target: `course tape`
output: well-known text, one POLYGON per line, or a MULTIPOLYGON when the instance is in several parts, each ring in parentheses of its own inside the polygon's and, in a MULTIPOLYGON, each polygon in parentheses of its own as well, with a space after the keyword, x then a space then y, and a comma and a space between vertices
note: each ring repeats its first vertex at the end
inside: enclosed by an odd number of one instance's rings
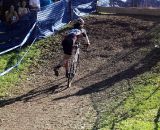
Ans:
POLYGON ((22 42, 22 43, 9 49, 2 52, 0 52, 0 56, 1 55, 15 49, 19 47, 22 47, 26 42, 30 36, 35 27, 37 23, 38 22, 35 22, 31 29, 30 29, 28 33, 22 42))
MULTIPOLYGON (((5 72, 0 73, 0 77, 3 76, 8 73, 15 68, 19 66, 22 61, 28 53, 32 45, 33 45, 37 38, 35 38, 31 44, 28 49, 25 53, 17 63, 17 64, 11 67, 4 71, 5 72)), ((21 45, 21 47, 25 42, 22 42, 23 44, 19 44, 21 45)), ((26 41, 27 39, 26 40, 27 36, 23 41, 26 41)))

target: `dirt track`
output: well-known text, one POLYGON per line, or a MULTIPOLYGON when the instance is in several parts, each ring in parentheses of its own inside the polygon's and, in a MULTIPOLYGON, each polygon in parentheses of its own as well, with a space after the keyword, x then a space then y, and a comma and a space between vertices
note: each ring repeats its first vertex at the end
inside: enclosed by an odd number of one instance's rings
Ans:
MULTIPOLYGON (((66 89, 65 83, 66 79, 62 75, 58 78, 53 75, 53 67, 57 60, 60 54, 60 50, 58 50, 56 56, 54 51, 51 56, 48 51, 44 53, 47 58, 45 60, 46 64, 40 66, 40 69, 35 70, 30 73, 31 78, 23 84, 17 86, 17 92, 15 89, 9 98, 0 101, 0 130, 79 130, 96 129, 97 117, 98 114, 94 104, 96 99, 98 103, 98 95, 99 99, 104 93, 108 98, 113 95, 117 91, 121 89, 120 86, 114 89, 113 85, 127 78, 131 78, 148 70, 158 62, 157 60, 150 67, 147 63, 145 67, 142 61, 148 61, 144 58, 147 58, 146 54, 150 51, 149 46, 153 46, 150 42, 151 37, 148 37, 148 33, 160 20, 159 18, 144 16, 127 16, 105 15, 98 16, 94 15, 86 18, 86 26, 92 46, 88 52, 82 51, 80 67, 74 83, 72 87, 66 89), (107 91, 107 94, 102 92, 107 91)), ((53 50, 54 46, 50 46, 47 50, 53 50)))

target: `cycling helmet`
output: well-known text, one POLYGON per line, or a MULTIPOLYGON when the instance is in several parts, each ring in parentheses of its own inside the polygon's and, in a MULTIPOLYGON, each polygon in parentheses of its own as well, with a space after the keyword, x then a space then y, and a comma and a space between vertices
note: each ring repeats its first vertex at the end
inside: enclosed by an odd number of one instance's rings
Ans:
POLYGON ((84 20, 82 18, 78 18, 77 20, 77 24, 78 22, 81 26, 82 25, 84 24, 84 20))
POLYGON ((78 29, 73 29, 69 31, 68 34, 68 35, 72 34, 76 35, 76 36, 81 34, 81 31, 78 29))

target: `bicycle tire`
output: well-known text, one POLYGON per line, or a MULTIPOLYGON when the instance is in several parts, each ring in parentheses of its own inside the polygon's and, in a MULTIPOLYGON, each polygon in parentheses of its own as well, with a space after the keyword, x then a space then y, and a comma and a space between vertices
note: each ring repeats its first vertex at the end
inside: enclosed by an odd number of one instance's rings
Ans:
POLYGON ((68 77, 67 82, 67 86, 70 87, 74 77, 75 77, 75 73, 76 74, 79 63, 79 55, 78 53, 77 59, 73 62, 71 63, 70 68, 68 74, 68 75, 67 79, 68 77))
POLYGON ((79 53, 76 60, 76 62, 74 64, 74 77, 76 73, 78 68, 79 62, 79 53))
POLYGON ((67 87, 70 87, 71 85, 71 84, 73 77, 74 66, 73 63, 72 63, 69 70, 68 69, 67 80, 67 87))

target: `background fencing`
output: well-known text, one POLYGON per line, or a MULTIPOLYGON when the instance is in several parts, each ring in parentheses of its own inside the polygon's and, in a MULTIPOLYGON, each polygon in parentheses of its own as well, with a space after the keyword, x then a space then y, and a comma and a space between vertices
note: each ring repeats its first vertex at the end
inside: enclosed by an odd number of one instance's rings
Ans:
MULTIPOLYGON (((0 24, 0 55, 1 55, 13 50, 18 49, 25 45, 33 43, 36 39, 47 37, 54 34, 70 21, 77 18, 77 17, 86 15, 92 12, 96 11, 96 0, 60 0, 60 1, 53 3, 42 8, 41 9, 41 10, 37 12, 35 11, 30 13, 23 17, 16 23, 11 25, 7 25, 6 23, 2 22, 0 24)), ((22 57, 17 63, 17 64, 12 67, 6 69, 2 72, 0 73, 0 77, 1 76, 7 73, 13 69, 13 68, 17 67, 24 57, 22 55, 22 57)))
POLYGON ((16 48, 17 47, 19 47, 28 33, 33 33, 27 40, 28 43, 32 41, 35 37, 38 38, 50 36, 59 30, 71 20, 72 20, 80 16, 86 15, 96 10, 96 0, 82 0, 80 1, 76 0, 72 0, 70 4, 70 0, 61 0, 59 1, 51 4, 40 9, 42 10, 37 12, 32 12, 28 14, 19 20, 18 23, 11 25, 6 25, 6 23, 1 22, 0 25, 0 55, 5 53, 16 48), (36 25, 34 29, 31 29, 35 22, 36 22, 36 25))
MULTIPOLYGON (((9 26, 2 22, 0 24, 0 55, 5 53, 11 50, 13 50, 23 45, 22 43, 26 37, 27 34, 30 33, 30 35, 26 41, 26 43, 31 43, 35 37, 38 38, 47 37, 53 34, 59 30, 66 24, 71 20, 77 18, 77 17, 86 15, 97 10, 96 9, 97 4, 101 7, 159 7, 160 5, 160 1, 158 0, 97 0, 61 0, 59 1, 51 4, 40 9, 42 10, 38 12, 32 12, 20 19, 21 20, 17 23, 9 26), (36 25, 34 29, 31 29, 35 22, 36 22, 36 25)), ((134 8, 135 9, 129 10, 129 11, 125 9, 121 10, 119 9, 111 8, 106 10, 107 9, 101 10, 104 11, 116 13, 117 13, 122 11, 122 13, 135 11, 133 12, 142 12, 140 9, 140 11, 134 8)), ((151 11, 149 11, 153 14, 159 13, 160 11, 155 9, 151 11)), ((144 11, 145 13, 149 13, 145 10, 144 11)), ((104 8, 99 8, 102 9, 104 8)))

